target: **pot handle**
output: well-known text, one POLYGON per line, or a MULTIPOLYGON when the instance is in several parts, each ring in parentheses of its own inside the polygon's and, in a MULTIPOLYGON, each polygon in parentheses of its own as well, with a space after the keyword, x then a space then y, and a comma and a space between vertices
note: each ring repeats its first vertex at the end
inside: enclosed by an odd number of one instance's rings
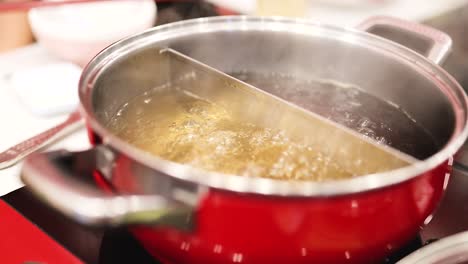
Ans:
POLYGON ((451 38, 445 33, 428 26, 391 17, 383 16, 376 16, 366 20, 357 26, 358 29, 371 33, 398 43, 411 49, 426 57, 436 64, 442 64, 450 53, 452 44, 451 38))
POLYGON ((91 179, 97 168, 104 163, 109 168, 113 163, 113 152, 105 146, 98 146, 89 150, 78 152, 58 151, 33 154, 26 159, 22 169, 21 178, 28 188, 42 200, 67 216, 83 224, 101 226, 115 226, 131 224, 150 224, 169 225, 180 229, 191 230, 194 224, 192 214, 198 199, 194 196, 189 196, 176 186, 168 186, 170 193, 179 194, 180 199, 175 196, 153 194, 149 195, 143 194, 120 195, 97 188, 93 181, 87 182, 83 179, 91 179), (83 175, 90 176, 89 178, 82 177, 83 175))

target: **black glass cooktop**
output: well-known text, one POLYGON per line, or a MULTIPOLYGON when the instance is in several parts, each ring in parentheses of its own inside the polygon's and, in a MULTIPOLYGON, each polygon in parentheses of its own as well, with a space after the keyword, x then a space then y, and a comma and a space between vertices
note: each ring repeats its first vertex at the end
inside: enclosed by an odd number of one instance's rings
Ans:
MULTIPOLYGON (((76 223, 64 217, 59 213, 40 202, 31 194, 27 188, 22 188, 3 197, 4 200, 31 221, 80 259, 87 263, 106 264, 122 264, 126 263, 155 264, 160 262, 153 259, 125 229, 99 229, 86 227, 76 223)), ((387 264, 393 263, 422 246, 422 239, 418 236, 400 251, 396 253, 383 263, 387 264)))
MULTIPOLYGON (((67 218, 38 200, 27 188, 23 187, 2 197, 10 205, 76 256, 86 263, 95 264, 117 264, 130 263, 153 264, 160 263, 151 257, 133 237, 124 229, 108 229, 92 228, 81 225, 67 218)), ((468 229, 468 208, 465 204, 468 199, 468 192, 464 191, 468 188, 468 172, 454 170, 445 197, 432 222, 404 247, 384 261, 383 264, 392 264, 425 245, 445 236, 468 229)))

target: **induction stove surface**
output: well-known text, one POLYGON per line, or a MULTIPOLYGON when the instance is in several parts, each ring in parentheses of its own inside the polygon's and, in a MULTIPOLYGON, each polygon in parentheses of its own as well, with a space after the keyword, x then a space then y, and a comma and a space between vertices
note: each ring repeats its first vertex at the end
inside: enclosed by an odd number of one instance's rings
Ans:
MULTIPOLYGON (((1 198, 18 212, 79 259, 86 263, 104 264, 137 263, 149 264, 160 263, 147 253, 139 243, 127 230, 122 228, 115 229, 92 228, 81 225, 65 217, 58 212, 41 202, 25 187, 24 187, 1 198)), ((401 249, 381 263, 386 264, 395 263, 412 252, 443 237, 468 229, 468 208, 465 204, 468 199, 468 193, 463 191, 468 187, 468 171, 454 170, 445 196, 432 221, 411 241, 401 249)), ((36 236, 27 237, 29 245, 37 240, 36 236)), ((15 225, 8 228, 13 229, 20 227, 15 225)))

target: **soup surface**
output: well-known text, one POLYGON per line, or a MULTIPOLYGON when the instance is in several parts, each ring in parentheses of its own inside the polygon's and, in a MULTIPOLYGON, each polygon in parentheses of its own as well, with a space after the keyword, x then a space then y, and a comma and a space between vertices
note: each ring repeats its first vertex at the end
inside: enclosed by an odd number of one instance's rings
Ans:
POLYGON ((240 72, 231 75, 295 104, 360 133, 382 144, 390 146, 418 159, 423 160, 436 153, 440 147, 432 135, 421 126, 407 113, 396 105, 380 99, 353 86, 347 86, 326 81, 318 81, 314 80, 306 81, 288 75, 270 74, 257 74, 245 72, 240 72))
MULTIPOLYGON (((159 87, 135 98, 121 108, 108 125, 112 132, 137 147, 150 153, 172 161, 187 164, 207 170, 231 174, 287 180, 305 180, 320 181, 344 179, 357 176, 348 168, 341 166, 339 162, 321 152, 319 149, 290 140, 283 131, 257 126, 231 114, 228 109, 175 87, 159 87)), ((235 76, 256 86, 358 131, 384 144, 392 145, 407 153, 420 158, 435 150, 435 145, 430 136, 426 133, 408 116, 392 105, 366 94, 355 88, 315 82, 300 82, 284 76, 274 76, 274 86, 268 86, 272 81, 272 76, 237 73, 235 76), (422 149, 418 149, 419 142, 395 142, 393 133, 386 137, 387 133, 392 131, 391 124, 387 125, 368 115, 364 116, 357 111, 363 104, 376 108, 377 115, 387 115, 405 121, 404 125, 413 126, 403 131, 398 131, 396 136, 408 134, 416 136, 427 143, 422 149)))

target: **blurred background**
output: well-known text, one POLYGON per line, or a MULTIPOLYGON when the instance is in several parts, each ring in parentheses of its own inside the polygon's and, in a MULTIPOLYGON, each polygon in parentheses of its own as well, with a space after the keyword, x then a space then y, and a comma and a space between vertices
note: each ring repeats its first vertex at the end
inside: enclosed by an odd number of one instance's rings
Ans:
MULTIPOLYGON (((255 15, 274 15, 298 17, 306 17, 321 22, 347 26, 352 26, 370 15, 382 14, 391 15, 411 20, 422 20, 436 16, 465 4, 466 0, 287 0, 210 0, 203 1, 191 0, 155 0, 161 13, 155 24, 163 24, 183 18, 218 15, 235 13, 255 15), (164 10, 170 5, 172 10, 164 10)), ((37 37, 34 30, 31 30, 35 23, 40 23, 28 16, 27 8, 23 7, 19 10, 4 8, 0 8, 0 54, 8 51, 34 42, 37 37)), ((77 5, 57 7, 53 15, 50 11, 47 15, 51 17, 55 16, 55 23, 70 23, 70 16, 86 13, 92 13, 91 9, 70 12, 66 10, 78 9, 77 5), (68 21, 59 17, 57 13, 69 16, 68 21)), ((93 20, 94 25, 103 23, 107 20, 112 19, 110 11, 108 16, 102 16, 97 19, 88 14, 89 21, 72 21, 75 25, 79 23, 88 24, 93 20)), ((1 0, 0 5, 8 5, 13 8, 15 4, 27 2, 26 0, 1 0)), ((106 8, 114 10, 110 5, 114 5, 122 0, 112 0, 106 8)), ((116 24, 107 23, 107 31, 112 31, 116 24)), ((135 0, 132 2, 145 1, 143 0, 135 0)), ((132 19, 138 19, 137 15, 132 19)), ((34 1, 38 2, 48 2, 46 1, 34 1)))

